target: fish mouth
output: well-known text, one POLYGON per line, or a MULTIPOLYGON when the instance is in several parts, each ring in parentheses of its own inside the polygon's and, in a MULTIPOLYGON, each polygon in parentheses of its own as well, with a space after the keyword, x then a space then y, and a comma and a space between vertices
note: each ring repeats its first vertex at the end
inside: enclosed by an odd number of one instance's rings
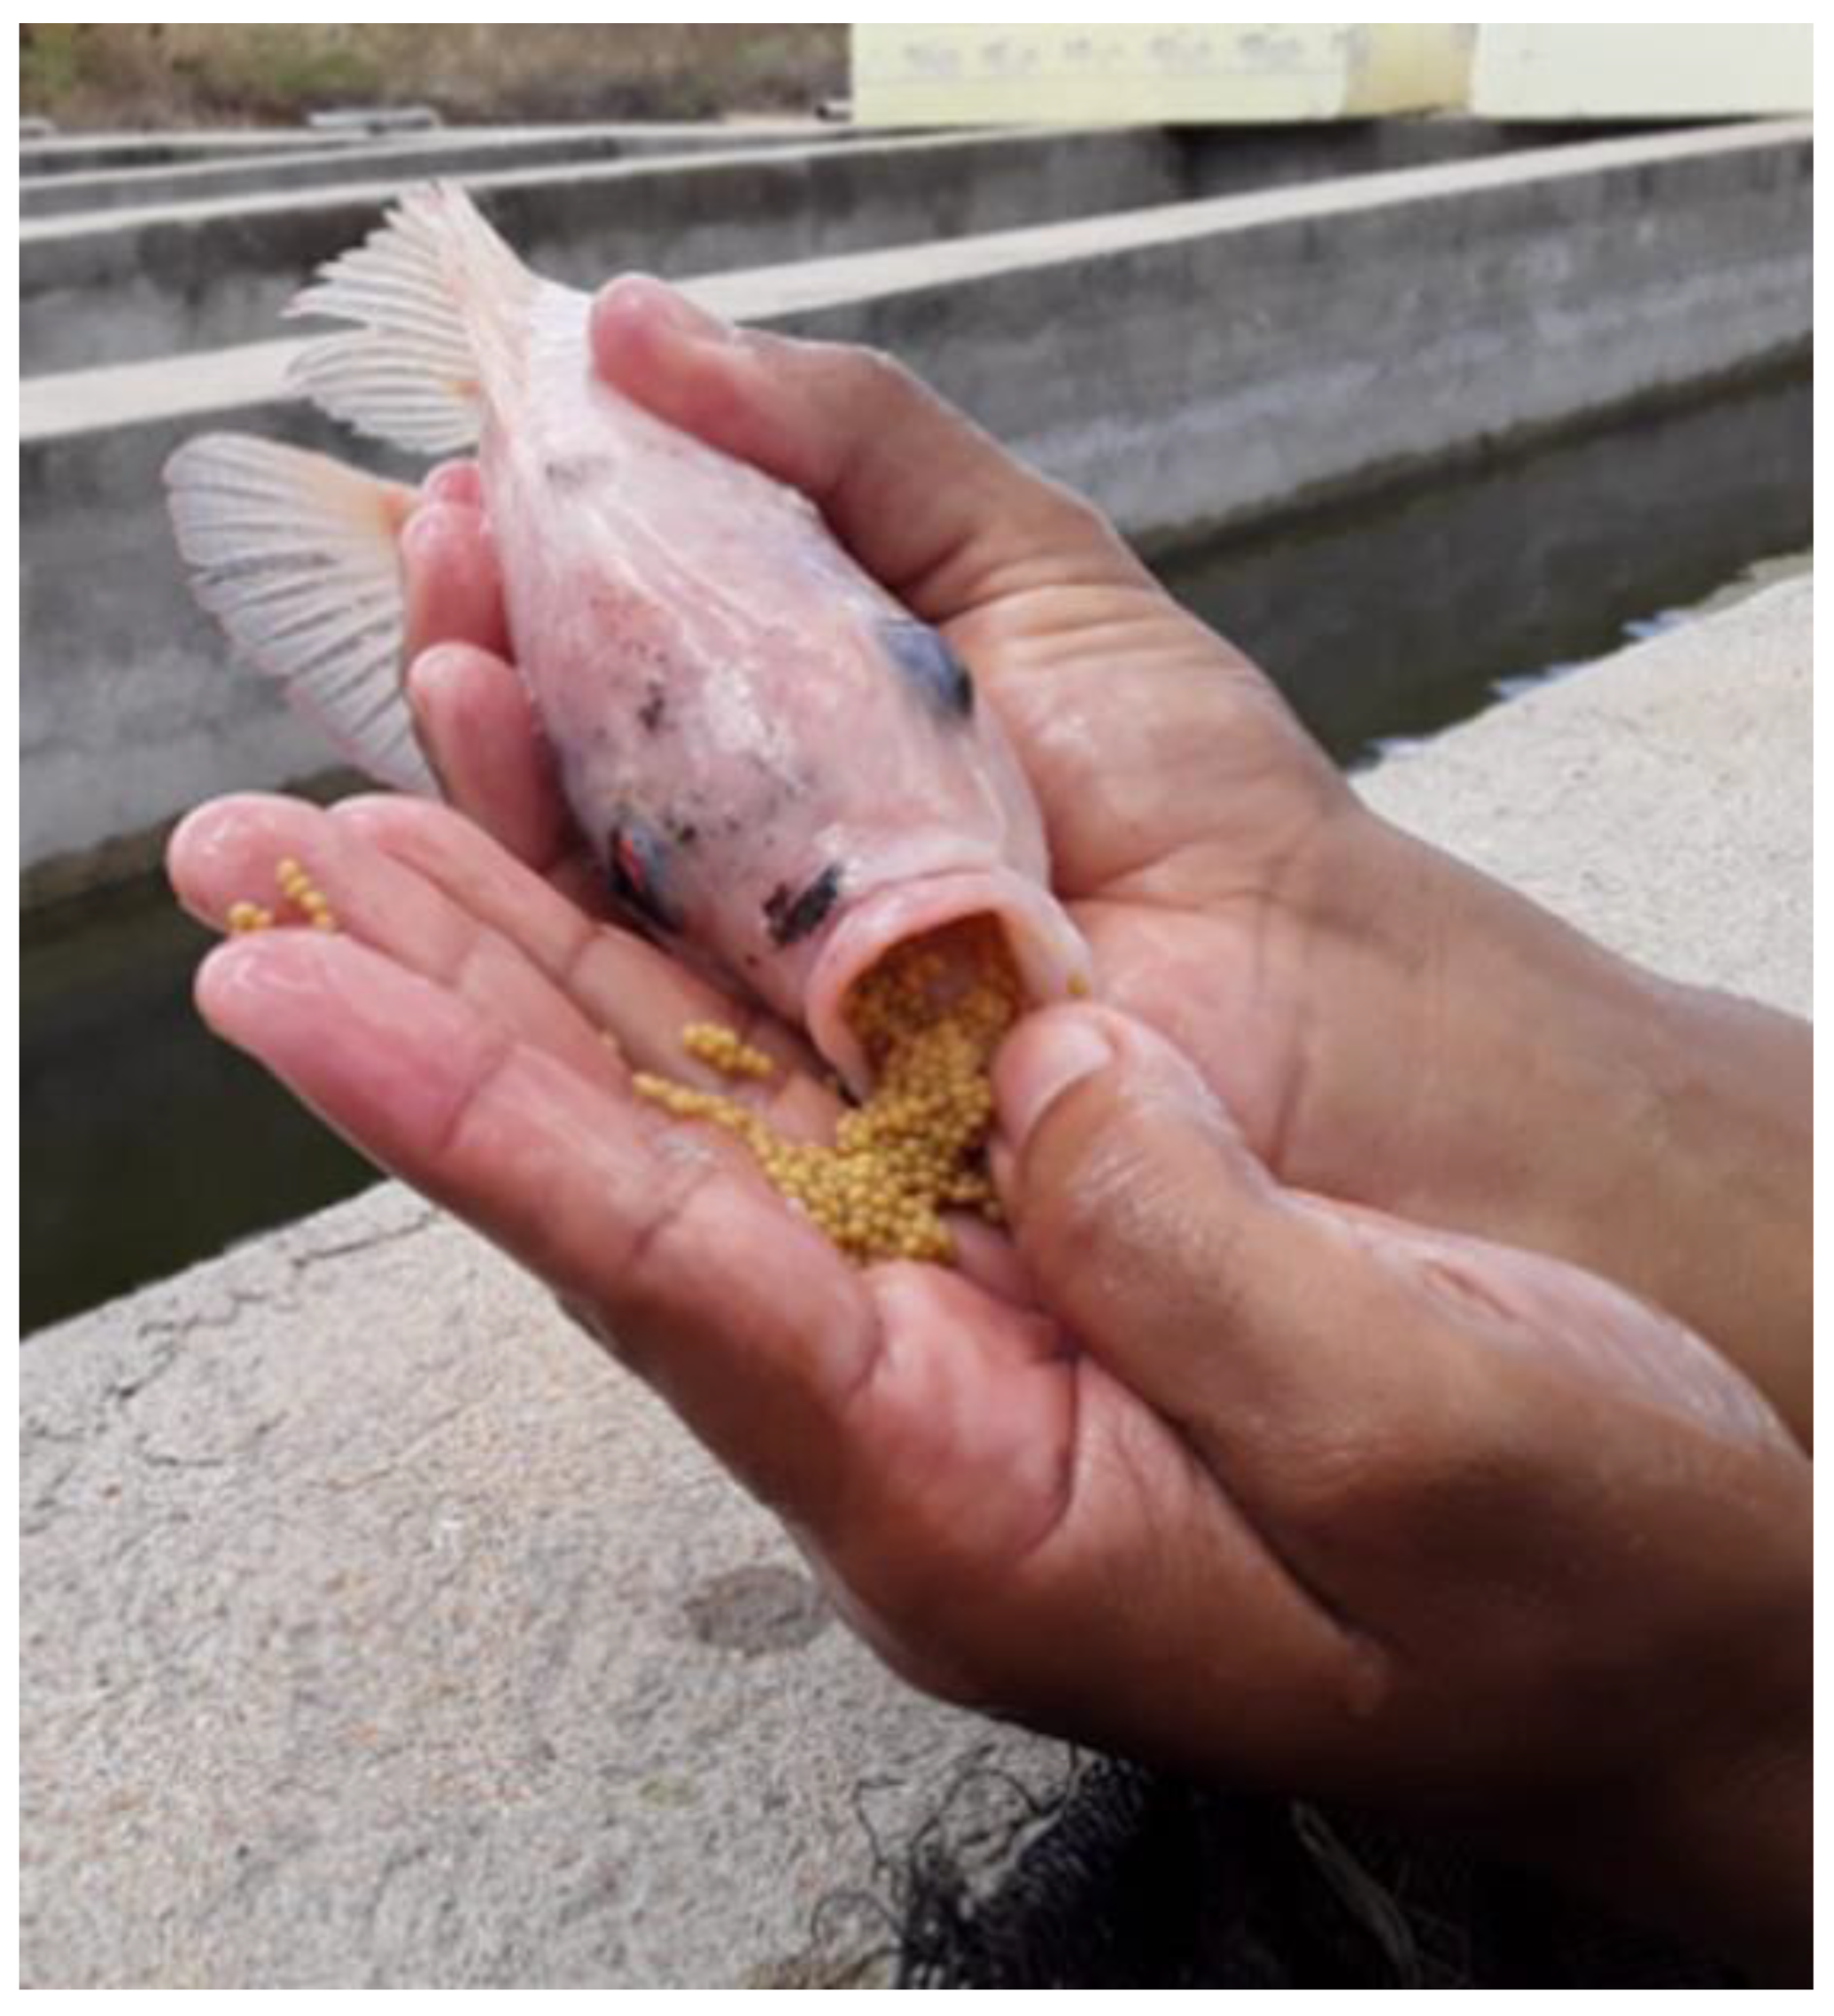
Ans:
POLYGON ((804 993, 804 1022, 816 1048, 857 1096, 870 1090, 873 1073, 863 1046, 848 1024, 845 1009, 854 985, 896 947, 972 919, 987 918, 1001 931, 1030 1008, 1086 995, 1092 987, 1092 961, 1086 944, 1057 899, 1036 883, 1010 870, 975 870, 934 876, 882 888, 851 907, 835 927, 809 977, 804 993))

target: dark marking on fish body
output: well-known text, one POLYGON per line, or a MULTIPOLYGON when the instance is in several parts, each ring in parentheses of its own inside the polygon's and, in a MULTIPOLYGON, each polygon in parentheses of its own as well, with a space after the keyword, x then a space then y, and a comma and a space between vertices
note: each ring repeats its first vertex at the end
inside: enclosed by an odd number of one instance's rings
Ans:
POLYGON ((656 680, 649 682, 644 700, 638 709, 637 719, 646 732, 654 735, 661 729, 667 717, 667 692, 661 681, 656 680))
POLYGON ((677 815, 671 815, 664 821, 664 829, 669 837, 678 845, 685 848, 694 846, 699 838, 699 827, 695 821, 677 815))
POLYGON ((820 926, 833 907, 840 893, 842 873, 839 863, 830 863, 798 893, 792 894, 787 884, 780 883, 765 899, 764 909, 772 938, 780 946, 787 946, 809 935, 820 926))
POLYGON ((543 465, 543 478, 556 493, 563 494, 573 493, 611 480, 611 468, 608 458, 598 455, 575 454, 550 457, 543 465))
POLYGON ((972 714, 975 693, 969 672, 937 630, 913 619, 898 618, 881 622, 878 632, 892 666, 934 712, 944 719, 964 720, 972 714))
POLYGON ((665 843, 648 822, 634 815, 626 815, 610 826, 606 837, 607 875, 610 895, 626 911, 645 925, 666 932, 680 930, 680 919, 667 895, 667 850, 665 843))

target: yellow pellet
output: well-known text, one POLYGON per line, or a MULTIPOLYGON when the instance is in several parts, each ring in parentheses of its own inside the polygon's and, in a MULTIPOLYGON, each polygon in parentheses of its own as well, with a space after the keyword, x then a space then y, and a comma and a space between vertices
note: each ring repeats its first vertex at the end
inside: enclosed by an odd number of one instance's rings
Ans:
POLYGON ((276 865, 276 880, 283 896, 295 907, 311 925, 323 930, 335 930, 337 927, 335 915, 329 902, 303 866, 294 857, 282 857, 276 865))
POLYGON ((776 1069, 774 1061, 760 1049, 746 1044, 734 1030, 719 1024, 696 1023, 687 1025, 680 1035, 683 1047, 688 1054, 706 1062, 727 1076, 757 1079, 770 1078, 776 1069))
MULTIPOLYGON (((971 920, 894 950, 857 985, 848 1003, 848 1020, 874 1069, 874 1087, 863 1103, 842 1116, 830 1145, 789 1141, 747 1107, 724 1095, 682 1086, 652 1073, 633 1077, 634 1092, 680 1118, 711 1120, 745 1139, 768 1183, 860 1265, 894 1257, 945 1263, 953 1257, 953 1238, 941 1214, 945 1209, 968 1209, 998 1224, 1000 1215, 983 1158, 993 1109, 988 1074, 994 1050, 1022 1008, 1022 986, 1002 934, 990 920, 971 920)), ((719 1024, 696 1024, 682 1031, 683 1048, 729 1076, 760 1078, 773 1072, 773 1062, 719 1024)))
MULTIPOLYGON (((330 903, 296 859, 284 856, 276 864, 276 881, 284 899, 293 906, 312 927, 329 931, 338 929, 330 903)), ((228 905, 225 922, 231 934, 272 928, 276 921, 275 912, 263 905, 241 899, 228 905)))

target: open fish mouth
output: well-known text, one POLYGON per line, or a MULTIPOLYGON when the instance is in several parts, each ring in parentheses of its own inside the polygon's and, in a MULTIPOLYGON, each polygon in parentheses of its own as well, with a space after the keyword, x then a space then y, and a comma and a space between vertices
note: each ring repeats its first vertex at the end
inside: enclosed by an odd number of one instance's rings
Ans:
POLYGON ((851 907, 837 923, 808 978, 804 998, 805 1024, 816 1048, 857 1096, 866 1093, 873 1079, 873 1063, 848 1016, 849 1004, 859 984, 895 949, 975 919, 988 920, 1002 937, 1027 1008, 1079 997, 1091 992, 1093 973, 1088 948, 1057 900, 1038 884, 1011 870, 979 869, 929 877, 875 891, 851 907))

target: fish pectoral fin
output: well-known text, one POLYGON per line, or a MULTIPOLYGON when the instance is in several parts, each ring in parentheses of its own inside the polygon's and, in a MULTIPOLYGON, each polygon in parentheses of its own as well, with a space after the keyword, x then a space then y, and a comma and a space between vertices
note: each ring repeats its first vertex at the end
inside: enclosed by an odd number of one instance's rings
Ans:
POLYGON ((538 284, 461 189, 442 183, 408 191, 361 245, 330 262, 284 312, 288 316, 327 317, 355 325, 304 349, 289 370, 290 382, 332 417, 405 448, 439 455, 459 452, 477 443, 488 386, 515 367, 517 320, 538 284))
POLYGON ((405 617, 396 534, 409 493, 314 453, 246 437, 220 432, 195 438, 170 457, 164 472, 176 537, 200 603, 215 617, 237 650, 261 673, 284 684, 289 700, 321 721, 344 755, 371 775, 399 789, 432 794, 438 788, 419 748, 401 682, 405 617))

